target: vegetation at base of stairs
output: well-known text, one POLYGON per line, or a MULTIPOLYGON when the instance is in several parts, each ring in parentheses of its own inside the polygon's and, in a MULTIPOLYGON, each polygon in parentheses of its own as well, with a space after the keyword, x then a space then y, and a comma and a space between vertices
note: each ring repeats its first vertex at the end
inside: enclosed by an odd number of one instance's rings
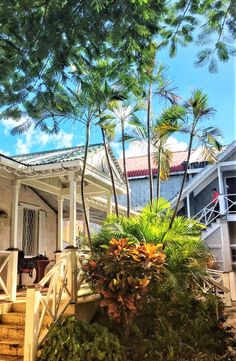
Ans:
POLYGON ((107 328, 97 324, 89 324, 77 320, 73 318, 69 318, 57 321, 53 327, 51 327, 42 348, 40 356, 37 361, 100 361, 104 360, 109 361, 123 361, 122 350, 120 343, 116 335, 110 333, 107 328))
POLYGON ((93 285, 96 291, 102 294, 100 322, 119 337, 120 341, 124 348, 127 361, 138 361, 142 360, 155 361, 232 361, 236 359, 228 350, 228 346, 233 346, 233 337, 231 329, 224 327, 221 317, 223 317, 223 303, 215 294, 206 294, 203 287, 204 279, 207 274, 207 269, 212 261, 212 256, 200 237, 200 227, 195 221, 179 217, 175 219, 172 229, 168 230, 168 224, 171 218, 171 212, 167 203, 161 200, 159 204, 155 203, 144 208, 140 215, 128 219, 124 217, 109 217, 97 237, 98 245, 100 236, 104 242, 96 258, 90 261, 87 266, 88 278, 93 285), (152 264, 158 251, 162 260, 158 266, 158 271, 152 264))

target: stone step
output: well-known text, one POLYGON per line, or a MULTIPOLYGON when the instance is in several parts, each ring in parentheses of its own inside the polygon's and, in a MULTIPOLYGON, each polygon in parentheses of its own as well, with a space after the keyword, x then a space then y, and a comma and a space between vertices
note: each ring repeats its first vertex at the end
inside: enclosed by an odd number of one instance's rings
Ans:
POLYGON ((10 340, 1 340, 0 343, 0 355, 17 356, 23 356, 23 350, 24 346, 22 341, 12 339, 10 340))
POLYGON ((24 338, 24 326, 20 326, 12 324, 0 324, 0 340, 8 338, 9 339, 22 340, 23 342, 24 338))

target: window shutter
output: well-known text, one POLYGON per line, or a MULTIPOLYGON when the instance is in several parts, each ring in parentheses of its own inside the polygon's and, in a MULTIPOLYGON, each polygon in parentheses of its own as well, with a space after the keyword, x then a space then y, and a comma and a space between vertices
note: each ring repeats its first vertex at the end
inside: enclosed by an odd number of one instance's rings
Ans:
POLYGON ((39 213, 39 231, 38 244, 39 254, 45 254, 46 250, 46 212, 42 210, 40 210, 39 213))
POLYGON ((23 230, 23 208, 22 206, 18 206, 18 219, 17 236, 17 241, 18 247, 21 251, 22 250, 22 246, 23 230))

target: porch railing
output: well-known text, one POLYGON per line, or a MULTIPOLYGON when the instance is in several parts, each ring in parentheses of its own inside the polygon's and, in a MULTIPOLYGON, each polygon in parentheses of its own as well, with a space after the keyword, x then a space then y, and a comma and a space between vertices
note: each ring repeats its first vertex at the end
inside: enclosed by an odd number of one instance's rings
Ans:
POLYGON ((0 251, 0 285, 3 291, 3 295, 1 295, 1 298, 9 298, 10 296, 9 290, 7 287, 7 282, 4 282, 3 274, 4 272, 7 268, 8 262, 10 261, 11 253, 8 251, 0 251))
POLYGON ((7 300, 14 301, 16 297, 17 277, 17 268, 18 256, 18 252, 19 251, 15 250, 7 251, 0 251, 0 284, 1 290, 0 299, 3 300, 7 300))
POLYGON ((219 196, 216 201, 212 201, 209 203, 194 216, 193 218, 198 220, 201 224, 202 223, 207 226, 210 224, 219 217, 222 216, 234 213, 236 213, 236 194, 229 194, 225 195, 219 195, 219 196), (232 199, 235 198, 235 200, 232 199))
POLYGON ((70 304, 76 305, 77 301, 78 292, 84 280, 84 273, 82 267, 83 259, 87 259, 89 255, 77 253, 76 248, 71 248, 62 253, 60 258, 58 261, 37 285, 27 290, 25 331, 24 352, 24 361, 35 361, 37 358, 37 352, 39 347, 48 333, 48 326, 56 322, 66 310, 70 304))

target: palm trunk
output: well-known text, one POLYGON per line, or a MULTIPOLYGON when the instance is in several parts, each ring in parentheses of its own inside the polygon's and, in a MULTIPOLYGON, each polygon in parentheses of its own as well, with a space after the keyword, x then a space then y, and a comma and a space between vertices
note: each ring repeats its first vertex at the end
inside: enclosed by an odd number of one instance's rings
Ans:
POLYGON ((114 177, 113 172, 110 161, 108 149, 107 145, 105 132, 103 128, 101 126, 102 135, 103 139, 103 143, 105 151, 107 161, 109 170, 110 176, 111 179, 113 192, 115 205, 116 216, 119 217, 118 205, 117 194, 116 190, 114 177))
POLYGON ((153 177, 152 168, 151 149, 151 109, 152 93, 152 89, 150 84, 148 95, 147 114, 147 127, 148 153, 148 162, 149 180, 150 198, 150 202, 152 205, 153 199, 153 177))
POLYGON ((89 144, 90 140, 90 120, 88 120, 86 126, 86 140, 85 149, 83 166, 81 180, 81 196, 83 209, 84 217, 86 228, 89 244, 92 253, 93 255, 93 248, 90 231, 88 218, 87 216, 85 200, 84 189, 85 174, 87 161, 88 151, 89 144))
POLYGON ((123 161, 123 165, 125 181, 127 194, 127 217, 131 216, 130 215, 130 199, 129 186, 127 173, 126 166, 125 146, 124 131, 124 122, 125 121, 121 120, 121 124, 122 140, 122 145, 123 161))
POLYGON ((161 145, 159 145, 158 156, 158 161, 157 165, 158 163, 157 176, 157 204, 159 204, 160 194, 160 186, 161 186, 160 182, 161 166, 161 145))
POLYGON ((180 191, 178 197, 176 206, 169 225, 169 230, 172 228, 174 220, 176 217, 177 213, 181 198, 183 191, 186 178, 188 169, 191 152, 193 139, 193 133, 194 135, 193 127, 190 136, 188 151, 188 152, 185 169, 184 174, 181 185, 180 191))

